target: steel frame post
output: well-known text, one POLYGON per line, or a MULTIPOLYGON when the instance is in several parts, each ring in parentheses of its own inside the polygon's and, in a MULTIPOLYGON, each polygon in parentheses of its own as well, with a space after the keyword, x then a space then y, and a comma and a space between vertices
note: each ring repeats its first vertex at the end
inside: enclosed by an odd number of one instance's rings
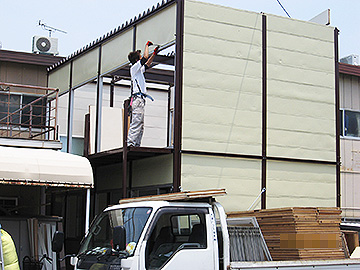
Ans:
POLYGON ((127 198, 127 158, 128 150, 127 143, 128 123, 128 109, 130 102, 129 98, 124 101, 124 111, 123 118, 124 116, 123 123, 123 177, 122 186, 123 194, 123 198, 127 198))
POLYGON ((340 113, 340 104, 339 81, 339 46, 338 41, 339 31, 336 27, 334 30, 334 51, 335 73, 335 107, 336 112, 335 116, 336 126, 336 206, 341 208, 341 173, 340 168, 341 164, 340 139, 341 122, 340 121, 341 118, 340 113))
POLYGON ((262 15, 262 168, 261 185, 261 189, 265 191, 261 195, 261 208, 266 210, 266 194, 267 172, 266 174, 267 166, 267 150, 266 152, 267 146, 267 21, 266 15, 262 15))
POLYGON ((68 114, 67 133, 67 153, 71 153, 72 149, 72 142, 73 124, 74 104, 74 90, 72 87, 73 64, 73 63, 71 60, 70 69, 69 89, 68 106, 68 114))
POLYGON ((102 112, 103 92, 103 78, 101 75, 101 59, 102 47, 100 44, 99 48, 98 69, 97 82, 97 86, 96 107, 96 116, 95 137, 95 153, 99 153, 101 150, 101 124, 102 112))
POLYGON ((177 0, 176 31, 176 39, 175 48, 176 52, 175 61, 175 101, 174 108, 175 106, 174 125, 174 142, 173 165, 173 192, 179 192, 181 184, 181 162, 182 120, 182 99, 183 77, 183 62, 184 22, 184 0, 177 0))

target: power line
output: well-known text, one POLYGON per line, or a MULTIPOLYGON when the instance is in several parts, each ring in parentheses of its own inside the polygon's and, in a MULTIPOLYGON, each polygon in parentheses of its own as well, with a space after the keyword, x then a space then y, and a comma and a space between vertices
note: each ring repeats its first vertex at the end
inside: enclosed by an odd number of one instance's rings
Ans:
POLYGON ((291 17, 284 7, 279 0, 277 0, 278 3, 287 15, 290 19, 291 17))

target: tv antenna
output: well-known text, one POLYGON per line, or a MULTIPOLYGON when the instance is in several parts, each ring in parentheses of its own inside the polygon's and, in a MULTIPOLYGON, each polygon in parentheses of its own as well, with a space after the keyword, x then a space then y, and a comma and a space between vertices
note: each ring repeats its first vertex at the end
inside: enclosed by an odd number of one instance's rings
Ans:
POLYGON ((40 21, 42 20, 39 20, 39 26, 43 27, 41 28, 47 31, 49 31, 49 37, 51 37, 51 33, 57 31, 62 33, 67 34, 67 32, 53 27, 46 25, 47 24, 40 21))

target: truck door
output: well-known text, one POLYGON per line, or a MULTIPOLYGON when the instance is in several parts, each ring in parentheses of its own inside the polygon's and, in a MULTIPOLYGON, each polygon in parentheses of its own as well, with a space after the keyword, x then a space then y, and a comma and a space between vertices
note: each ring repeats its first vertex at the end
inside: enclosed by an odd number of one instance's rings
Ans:
POLYGON ((213 234, 207 233, 211 230, 209 212, 208 208, 181 208, 167 207, 159 210, 157 213, 145 239, 146 245, 144 256, 139 256, 146 260, 139 265, 144 265, 146 269, 169 269, 173 270, 194 269, 200 270, 217 269, 217 262, 215 265, 214 247, 216 243, 213 238, 213 234))

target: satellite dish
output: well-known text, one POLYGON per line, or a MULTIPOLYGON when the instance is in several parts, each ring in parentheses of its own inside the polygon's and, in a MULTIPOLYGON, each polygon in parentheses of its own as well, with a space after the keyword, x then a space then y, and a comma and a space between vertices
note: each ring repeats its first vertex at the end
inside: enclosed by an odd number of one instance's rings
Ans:
POLYGON ((47 52, 49 51, 51 47, 51 43, 50 43, 49 39, 45 38, 46 37, 43 37, 39 38, 36 42, 36 48, 41 52, 47 52))

